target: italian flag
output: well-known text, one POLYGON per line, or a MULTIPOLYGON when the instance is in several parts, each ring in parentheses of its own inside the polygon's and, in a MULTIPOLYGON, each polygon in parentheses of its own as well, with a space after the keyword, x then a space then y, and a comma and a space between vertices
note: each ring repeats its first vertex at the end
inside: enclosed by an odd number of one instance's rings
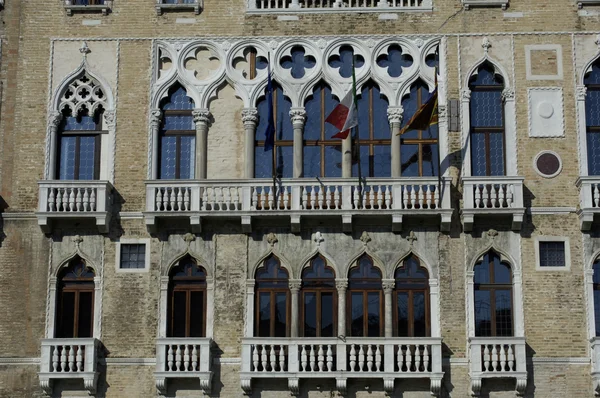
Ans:
POLYGON ((328 116, 325 121, 331 124, 340 130, 337 134, 335 134, 332 138, 346 139, 348 136, 352 128, 358 126, 357 98, 356 97, 356 81, 354 67, 354 63, 353 61, 352 70, 352 75, 353 83, 352 88, 344 97, 341 102, 333 110, 328 116))

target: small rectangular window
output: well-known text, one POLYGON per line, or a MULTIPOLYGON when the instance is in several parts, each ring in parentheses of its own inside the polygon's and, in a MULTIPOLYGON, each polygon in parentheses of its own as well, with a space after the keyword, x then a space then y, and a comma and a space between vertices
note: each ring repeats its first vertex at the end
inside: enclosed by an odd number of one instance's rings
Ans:
POLYGON ((538 270, 557 271, 566 271, 570 270, 570 249, 568 237, 547 237, 537 236, 535 240, 536 267, 538 270))
POLYGON ((116 266, 117 272, 143 272, 148 271, 149 267, 150 247, 150 239, 122 239, 117 243, 116 252, 116 266))

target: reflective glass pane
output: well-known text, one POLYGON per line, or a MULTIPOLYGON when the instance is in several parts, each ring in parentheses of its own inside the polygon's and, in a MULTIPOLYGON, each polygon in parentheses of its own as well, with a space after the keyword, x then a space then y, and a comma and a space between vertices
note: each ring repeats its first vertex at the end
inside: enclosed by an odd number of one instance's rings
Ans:
POLYGON ((587 91, 585 101, 586 123, 586 127, 595 126, 600 126, 600 89, 593 89, 589 88, 587 91))
POLYGON ((364 336, 364 323, 363 292, 353 292, 351 295, 351 336, 360 337, 364 336))
MULTIPOLYGON (((588 171, 588 175, 600 175, 600 131, 588 131, 586 135, 587 139, 588 171)), ((598 112, 600 115, 600 107, 598 112)))
POLYGON ((474 305, 475 319, 475 336, 482 337, 491 336, 491 301, 490 292, 481 290, 475 290, 475 301, 474 305))
POLYGON ((539 246, 540 264, 541 267, 563 267, 566 265, 565 260, 565 242, 539 242, 539 246))
POLYGON ((79 176, 78 176, 80 180, 93 180, 95 176, 95 152, 96 136, 81 136, 80 139, 79 164, 79 176))
POLYGON ((310 178, 311 177, 321 177, 321 146, 304 146, 303 151, 304 157, 303 161, 304 165, 304 177, 310 178))
POLYGON ((417 145, 409 145, 405 144, 401 146, 401 152, 400 156, 401 162, 401 170, 402 176, 409 177, 414 177, 419 176, 419 152, 418 154, 419 146, 417 145))
POLYGON ((423 171, 423 176, 439 176, 439 159, 438 144, 422 144, 422 159, 423 163, 422 167, 423 171))
POLYGON ((283 178, 292 178, 293 174, 293 146, 276 146, 276 164, 277 176, 283 178))
POLYGON ((486 254, 483 259, 483 261, 475 265, 474 270, 474 284, 485 284, 490 283, 491 279, 489 269, 490 271, 489 264, 489 254, 486 254))
POLYGON ((496 329, 496 336, 512 336, 512 309, 511 290, 496 290, 495 293, 496 329))
POLYGON ((195 136, 180 136, 180 152, 179 156, 180 160, 180 172, 179 179, 193 179, 195 170, 195 136))
POLYGON ((511 269, 509 265, 505 263, 501 262, 499 256, 495 255, 494 258, 494 282, 497 284, 510 284, 512 279, 511 278, 511 269))
POLYGON ((59 175, 59 179, 64 180, 71 180, 75 179, 75 167, 76 145, 76 136, 62 136, 60 140, 60 158, 59 175))
POLYGON ((414 337, 424 337, 427 335, 426 320, 425 293, 421 292, 413 292, 413 303, 414 333, 414 337))
POLYGON ((310 292, 305 292, 304 295, 304 337, 316 337, 317 320, 317 302, 316 293, 310 292))
POLYGON ((471 91, 470 108, 470 121, 472 127, 503 127, 503 113, 502 92, 498 90, 486 90, 484 91, 471 91))
POLYGON ((287 294, 283 292, 279 292, 275 294, 276 299, 275 318, 275 333, 274 337, 286 337, 287 311, 287 294))
POLYGON ((489 133, 490 141, 490 175, 495 176, 504 176, 504 137, 503 133, 499 132, 489 133))
POLYGON ((166 102, 163 107, 164 110, 194 110, 194 101, 188 96, 186 91, 183 87, 179 86, 169 95, 167 102, 166 102))
POLYGON ((333 293, 327 293, 323 292, 325 293, 321 293, 321 337, 334 337, 334 322, 335 318, 333 302, 333 293))
POLYGON ((255 149, 255 178, 272 178, 272 151, 264 151, 264 147, 260 147, 256 146, 255 149))
POLYGON ((406 337, 409 335, 408 303, 408 292, 397 292, 397 323, 398 321, 397 329, 398 337, 406 337))
MULTIPOLYGON (((359 153, 361 169, 360 173, 363 177, 370 176, 369 159, 370 159, 369 154, 369 147, 365 145, 365 146, 361 145, 360 150, 360 155, 359 153)), ((352 177, 358 177, 359 173, 358 166, 358 159, 353 158, 352 163, 352 177)))
POLYGON ((65 118, 63 129, 64 131, 81 130, 97 130, 97 126, 93 116, 89 116, 85 115, 81 116, 81 113, 79 117, 69 116, 65 118))
POLYGON ((325 146, 325 177, 342 177, 342 160, 341 143, 340 145, 330 146, 325 146))
POLYGON ((172 179, 176 178, 177 147, 177 136, 162 136, 161 140, 160 179, 172 179))
POLYGON ((189 115, 165 115, 163 119, 163 123, 162 130, 174 130, 195 131, 195 124, 193 120, 193 116, 189 115))
POLYGON ((600 290, 594 290, 594 308, 595 324, 596 336, 600 336, 600 290))
POLYGON ((293 140, 293 128, 290 116, 291 102, 288 98, 283 95, 283 91, 281 88, 277 88, 276 111, 274 115, 276 124, 276 140, 293 140))
POLYGON ((270 293, 266 292, 261 292, 258 297, 259 301, 259 308, 258 331, 258 337, 270 337, 271 307, 271 297, 270 293))
POLYGON ((472 174, 474 176, 485 176, 487 173, 486 164, 485 133, 470 133, 471 145, 471 152, 472 174))
POLYGON ((372 177, 391 177, 391 145, 375 145, 373 148, 373 170, 372 177))
POLYGON ((380 298, 381 296, 379 292, 369 292, 368 295, 368 337, 380 337, 380 298))
POLYGON ((323 89, 321 85, 317 85, 314 90, 312 96, 307 100, 305 104, 306 118, 304 128, 303 138, 306 140, 317 140, 321 139, 322 121, 324 120, 322 112, 322 102, 321 97, 323 89))

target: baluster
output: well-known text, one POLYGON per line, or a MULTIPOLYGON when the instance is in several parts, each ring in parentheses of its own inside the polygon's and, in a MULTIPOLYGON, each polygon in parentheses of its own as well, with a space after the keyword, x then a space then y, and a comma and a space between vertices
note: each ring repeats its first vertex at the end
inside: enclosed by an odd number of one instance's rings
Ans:
POLYGON ((182 190, 185 188, 180 187, 178 188, 177 189, 177 210, 180 211, 183 209, 183 197, 182 190))
POLYGON ((169 347, 167 357, 168 371, 174 371, 173 364, 173 350, 172 345, 169 344, 168 347, 169 347))
POLYGON ((332 348, 331 344, 329 344, 327 350, 326 358, 327 362, 327 371, 331 372, 333 369, 333 359, 332 348))
POLYGON ((433 205, 436 209, 439 208, 440 197, 440 193, 438 187, 434 188, 433 203, 432 203, 433 205))
POLYGON ((513 371, 517 370, 515 368, 514 354, 513 350, 512 345, 508 345, 508 369, 509 371, 513 371))
POLYGON ((385 199, 386 208, 389 209, 391 208, 391 205, 393 201, 393 193, 392 186, 386 186, 386 201, 385 199))
POLYGON ((412 371, 412 358, 411 345, 406 345, 406 368, 409 373, 412 371))
POLYGON ((190 358, 189 345, 187 344, 185 344, 184 349, 184 365, 183 363, 184 368, 183 371, 189 371, 190 362, 190 358))
POLYGON ((257 189, 254 187, 250 189, 252 189, 251 204, 252 209, 256 210, 258 206, 258 196, 257 189))
POLYGON ((378 373, 381 369, 382 359, 380 347, 378 344, 376 347, 375 358, 375 362, 376 370, 378 373))
POLYGON ((275 349, 275 345, 270 345, 269 365, 270 365, 271 369, 271 372, 275 372, 276 371, 277 363, 277 359, 275 349))
POLYGON ((325 359, 324 354, 323 345, 319 344, 318 347, 319 347, 318 352, 318 368, 320 372, 321 372, 325 371, 324 367, 324 363, 325 359))
POLYGON ((70 345, 72 346, 68 346, 68 360, 69 372, 73 372, 75 367, 75 363, 74 346, 70 345))
POLYGON ((594 203, 596 208, 600 206, 600 184, 592 184, 593 200, 594 203))
POLYGON ((61 358, 61 372, 66 372, 67 362, 67 347, 65 344, 63 347, 62 345, 61 358))
POLYGON ((194 371, 194 372, 198 370, 198 352, 197 345, 194 344, 193 346, 192 353, 192 371, 194 371))
POLYGON ((490 360, 490 354, 489 347, 486 343, 484 350, 484 356, 483 354, 484 360, 484 371, 488 371, 489 370, 490 360))
POLYGON ((286 371, 285 370, 285 346, 281 345, 280 347, 279 356, 279 370, 282 372, 286 371))
POLYGON ((181 371, 182 369, 182 354, 181 347, 179 344, 175 346, 178 348, 176 349, 175 362, 175 367, 177 371, 181 371))
POLYGON ((200 209, 203 211, 207 210, 209 208, 207 207, 208 197, 207 188, 203 187, 199 189, 201 189, 201 202, 200 209))
POLYGON ((484 209, 485 208, 489 208, 494 206, 490 203, 491 201, 491 194, 492 186, 488 185, 482 187, 483 191, 483 195, 482 200, 484 209))
POLYGON ((506 201, 506 186, 504 185, 500 185, 499 188, 499 206, 500 208, 505 207, 506 201))
POLYGON ((81 190, 77 188, 75 188, 75 203, 76 207, 75 207, 78 212, 83 210, 82 207, 82 197, 81 190))
POLYGON ((372 371, 373 361, 373 356, 372 345, 370 344, 368 344, 367 355, 367 369, 370 373, 372 371))
POLYGON ((68 200, 69 211, 74 211, 75 207, 75 189, 71 187, 68 200))
POLYGON ((263 344, 262 347, 261 355, 262 371, 265 372, 267 371, 267 354, 266 345, 263 344))
POLYGON ((307 366, 308 362, 307 361, 307 357, 306 346, 304 345, 302 345, 301 360, 301 370, 304 371, 308 371, 307 366))
POLYGON ((174 187, 170 189, 169 206, 171 211, 175 211, 176 209, 177 201, 176 194, 175 189, 176 191, 176 187, 174 187))
POLYGON ((268 200, 269 210, 274 210, 276 209, 275 198, 275 193, 272 187, 269 187, 268 200))
POLYGON ((261 210, 268 210, 267 206, 268 200, 268 194, 266 191, 266 187, 261 187, 261 196, 260 200, 261 204, 261 210))
POLYGON ((359 207, 359 202, 360 196, 359 191, 360 187, 353 187, 353 193, 354 193, 353 197, 353 201, 354 209, 358 209, 359 207))
POLYGON ((403 195, 402 201, 403 205, 403 209, 407 209, 409 204, 409 196, 410 194, 406 185, 403 185, 402 188, 402 197, 403 195))
POLYGON ((155 191, 155 211, 161 211, 162 209, 162 199, 161 188, 156 188, 155 191))
POLYGON ((309 344, 309 361, 311 373, 317 371, 316 366, 316 359, 315 346, 311 344, 310 346, 309 344))
POLYGON ((424 372, 428 372, 429 370, 429 361, 430 359, 429 354, 429 350, 428 345, 426 345, 424 346, 423 357, 423 366, 424 366, 423 370, 424 372))
POLYGON ((415 372, 419 372, 421 367, 421 360, 422 362, 421 355, 420 347, 419 345, 415 345, 415 372))
POLYGON ((240 196, 240 187, 234 187, 233 194, 234 194, 233 198, 234 206, 233 210, 241 210, 240 203, 241 205, 240 196))
POLYGON ((89 192, 88 188, 86 188, 84 189, 83 200, 83 211, 88 211, 90 210, 89 197, 89 192))
POLYGON ((169 208, 169 189, 164 187, 162 200, 164 208, 164 212, 165 211, 171 210, 169 208))
POLYGON ((480 185, 476 185, 475 188, 475 208, 480 208, 481 202, 481 195, 482 197, 481 187, 480 185))
POLYGON ((185 211, 189 211, 190 209, 190 188, 185 188, 183 200, 183 204, 184 206, 183 210, 185 211))
POLYGON ((258 371, 259 359, 259 352, 256 344, 255 346, 254 344, 253 349, 252 357, 253 363, 253 369, 255 372, 258 371))
POLYGON ((59 346, 53 346, 55 345, 51 346, 52 352, 52 367, 51 372, 58 372, 59 358, 59 346))
POLYGON ((505 371, 506 365, 507 365, 506 358, 506 349, 504 345, 500 345, 499 349, 500 349, 499 355, 500 361, 500 371, 505 371))
POLYGON ((286 186, 283 190, 283 201, 284 209, 287 210, 289 209, 289 188, 287 187, 286 186))
POLYGON ((50 212, 55 211, 54 206, 55 208, 55 197, 54 188, 50 188, 48 198, 46 210, 50 212))
POLYGON ((404 359, 403 345, 399 345, 398 348, 396 359, 398 370, 400 372, 404 371, 403 370, 403 357, 404 359))
MULTIPOLYGON (((361 188, 359 185, 359 190, 362 189, 361 192, 362 194, 362 205, 361 209, 366 209, 367 201, 367 191, 366 186, 365 186, 361 188)), ((369 193, 370 195, 370 192, 369 193)))
POLYGON ((69 194, 67 189, 66 188, 62 190, 62 211, 65 212, 69 211, 69 194))
POLYGON ((512 184, 508 185, 507 186, 507 207, 511 208, 514 200, 514 185, 512 184))
POLYGON ((349 360, 350 366, 350 371, 355 371, 356 365, 356 353, 355 344, 351 344, 350 357, 350 362, 349 360))
POLYGON ((378 209, 382 209, 382 208, 384 201, 385 196, 384 191, 384 189, 382 185, 380 185, 378 186, 377 199, 377 203, 378 209))
POLYGON ((499 353, 496 344, 493 345, 492 354, 492 371, 497 371, 499 363, 498 361, 499 357, 499 353))
POLYGON ((315 191, 316 187, 312 186, 311 185, 310 202, 310 206, 311 210, 313 210, 315 209, 316 201, 316 197, 317 195, 315 191))
POLYGON ((59 188, 57 189, 56 190, 56 211, 63 211, 62 200, 62 192, 60 188, 59 188))
POLYGON ((223 210, 228 210, 230 209, 231 201, 231 187, 225 187, 224 190, 224 205, 222 209, 223 210))
POLYGON ((360 344, 359 347, 358 361, 358 365, 359 371, 363 371, 365 368, 365 355, 364 348, 362 344, 360 344))
POLYGON ((219 209, 219 210, 223 210, 224 204, 224 188, 222 187, 216 187, 214 188, 216 199, 216 203, 219 209))
POLYGON ((373 208, 374 210, 376 201, 375 197, 376 193, 375 192, 375 186, 371 186, 369 192, 369 205, 372 210, 373 208))
POLYGON ((322 210, 327 208, 325 204, 325 188, 322 186, 321 185, 318 189, 318 208, 322 210))
POLYGON ((419 199, 419 205, 420 209, 423 209, 426 198, 427 190, 427 186, 417 186, 418 188, 418 192, 417 196, 419 199))
POLYGON ((339 186, 335 186, 337 187, 334 187, 334 203, 335 209, 340 209, 340 196, 341 196, 340 192, 341 188, 339 186))

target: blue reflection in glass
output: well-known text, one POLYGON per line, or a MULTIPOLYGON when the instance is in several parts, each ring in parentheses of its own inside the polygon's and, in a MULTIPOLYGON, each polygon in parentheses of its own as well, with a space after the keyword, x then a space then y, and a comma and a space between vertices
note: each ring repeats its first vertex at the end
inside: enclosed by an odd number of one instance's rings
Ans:
POLYGON ((81 136, 80 139, 79 162, 79 180, 90 180, 94 179, 95 161, 95 148, 96 136, 81 136))
POLYGON ((383 54, 378 57, 377 62, 378 65, 383 68, 387 68, 387 72, 389 76, 394 78, 399 77, 402 73, 402 68, 406 68, 410 67, 413 63, 412 57, 408 54, 403 54, 402 49, 399 45, 394 44, 388 47, 388 52, 383 54))
POLYGON ((167 101, 164 104, 162 108, 164 110, 194 110, 194 100, 187 96, 186 90, 181 86, 175 86, 176 88, 170 94, 167 101))
MULTIPOLYGON (((354 54, 354 51, 352 47, 347 45, 340 48, 340 54, 333 55, 329 60, 329 65, 334 69, 339 69, 339 73, 341 77, 348 78, 352 76, 352 58, 354 54)), ((361 55, 357 54, 355 56, 355 69, 360 69, 364 64, 364 59, 361 55)))
POLYGON ((60 155, 59 180, 71 180, 75 179, 75 167, 76 145, 76 136, 61 136, 60 155))
POLYGON ((474 91, 471 93, 470 108, 471 127, 503 127, 503 108, 501 91, 474 91))
POLYGON ((373 150, 373 171, 371 175, 374 177, 391 177, 391 149, 390 145, 374 145, 373 150))
POLYGON ((306 55, 304 47, 297 46, 291 49, 291 56, 286 56, 282 58, 281 62, 281 66, 285 69, 290 69, 291 74, 293 78, 298 79, 304 77, 306 73, 306 69, 311 69, 315 67, 316 62, 314 57, 310 55, 306 55))
POLYGON ((160 179, 176 179, 176 164, 177 156, 176 158, 177 136, 161 136, 161 156, 160 179))

